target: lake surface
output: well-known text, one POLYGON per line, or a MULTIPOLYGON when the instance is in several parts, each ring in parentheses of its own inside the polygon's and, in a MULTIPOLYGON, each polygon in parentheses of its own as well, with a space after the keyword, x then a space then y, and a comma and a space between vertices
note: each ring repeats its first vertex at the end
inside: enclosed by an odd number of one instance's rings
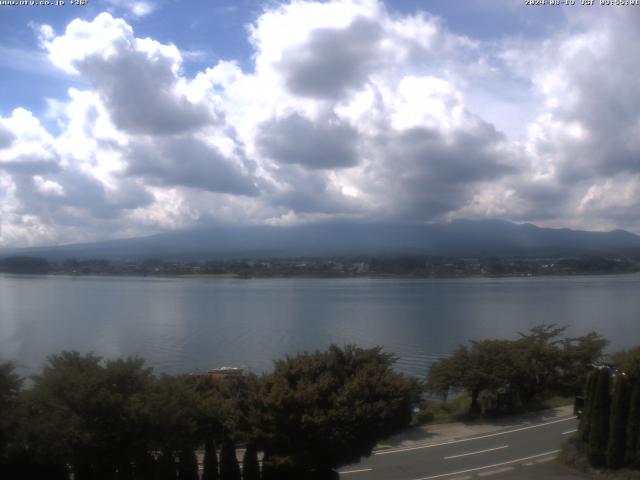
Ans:
POLYGON ((568 335, 582 335, 594 330, 610 340, 612 351, 640 344, 640 275, 576 277, 429 280, 383 279, 277 279, 215 280, 168 278, 29 276, 0 275, 0 360, 15 360, 23 375, 38 372, 48 355, 68 348, 107 356, 140 355, 157 371, 174 373, 202 370, 220 366, 241 366, 257 373, 270 369, 273 360, 299 351, 321 349, 333 342, 339 344, 354 343, 366 347, 379 345, 398 356, 398 370, 423 377, 434 360, 451 352, 457 345, 471 339, 494 338, 517 338, 517 333, 544 322, 569 326, 568 335))

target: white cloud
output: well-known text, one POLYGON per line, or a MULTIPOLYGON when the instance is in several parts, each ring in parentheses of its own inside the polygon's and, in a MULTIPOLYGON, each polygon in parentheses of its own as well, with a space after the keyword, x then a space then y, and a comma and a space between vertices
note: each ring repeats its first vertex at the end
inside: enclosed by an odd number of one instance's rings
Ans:
MULTIPOLYGON (((334 0, 323 2, 301 1, 267 6, 247 32, 254 49, 253 68, 242 70, 240 62, 226 59, 188 78, 181 67, 186 53, 175 45, 137 36, 129 22, 104 12, 91 21, 75 19, 58 36, 49 26, 33 26, 50 61, 60 71, 92 86, 70 89, 67 98, 50 99, 47 120, 55 122, 61 132, 50 134, 37 117, 23 108, 0 120, 0 205, 1 223, 0 243, 64 241, 136 234, 211 222, 284 224, 330 218, 377 218, 423 222, 465 217, 493 217, 594 229, 621 227, 639 231, 640 167, 640 95, 634 85, 640 71, 632 45, 639 33, 636 22, 613 10, 571 18, 553 37, 486 42, 451 32, 443 21, 426 13, 401 15, 375 0, 334 0)), ((111 1, 136 17, 152 12, 154 3, 111 1)))
POLYGON ((156 4, 147 0, 107 0, 107 2, 115 7, 126 10, 127 11, 136 17, 142 17, 148 15, 152 13, 156 10, 156 4))

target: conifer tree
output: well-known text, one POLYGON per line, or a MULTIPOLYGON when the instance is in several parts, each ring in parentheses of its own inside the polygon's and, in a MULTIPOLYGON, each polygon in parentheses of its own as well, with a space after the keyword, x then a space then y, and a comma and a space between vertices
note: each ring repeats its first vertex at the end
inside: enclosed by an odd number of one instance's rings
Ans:
POLYGON ((243 477, 243 480, 260 480, 260 475, 259 466, 256 447, 251 444, 248 444, 243 457, 243 469, 242 473, 243 477))
POLYGON ((158 461, 158 479, 163 480, 176 480, 177 474, 175 458, 172 451, 164 449, 161 454, 158 461))
POLYGON ((611 408, 609 436, 607 451, 607 463, 608 467, 616 469, 622 467, 624 463, 626 440, 626 427, 628 419, 630 395, 629 388, 629 383, 625 374, 616 376, 614 390, 611 408))
POLYGON ((603 368, 599 370, 595 393, 592 407, 588 448, 588 458, 591 464, 595 466, 606 466, 606 455, 608 440, 610 408, 610 375, 607 368, 603 368))
POLYGON ((234 442, 227 438, 222 444, 220 460, 220 480, 241 480, 241 474, 236 455, 236 450, 234 442))
POLYGON ((205 442, 205 450, 203 464, 203 471, 202 480, 219 480, 218 465, 218 461, 216 451, 216 447, 214 439, 212 435, 209 435, 205 442))
POLYGON ((598 370, 594 370, 588 375, 584 393, 584 407, 579 428, 580 438, 586 443, 588 443, 590 430, 591 417, 593 402, 598 375, 598 370))
POLYGON ((625 465, 629 467, 640 467, 640 458, 638 455, 638 449, 640 449, 640 384, 634 384, 632 391, 627 426, 627 437, 624 461, 625 465))
POLYGON ((179 460, 180 460, 178 475, 178 480, 199 480, 198 473, 197 458, 193 447, 184 447, 180 452, 179 460))

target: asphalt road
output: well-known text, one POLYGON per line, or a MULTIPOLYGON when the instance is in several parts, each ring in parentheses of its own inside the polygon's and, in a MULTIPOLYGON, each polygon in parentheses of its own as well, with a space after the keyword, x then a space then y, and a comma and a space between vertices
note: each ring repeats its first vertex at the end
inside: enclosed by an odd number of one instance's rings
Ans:
POLYGON ((574 417, 565 417, 541 423, 515 425, 500 431, 436 444, 423 444, 410 447, 380 450, 361 462, 341 469, 340 474, 341 480, 462 480, 481 479, 486 477, 499 479, 516 478, 520 480, 539 478, 579 478, 565 471, 554 462, 556 456, 563 442, 576 430, 578 423, 574 417))

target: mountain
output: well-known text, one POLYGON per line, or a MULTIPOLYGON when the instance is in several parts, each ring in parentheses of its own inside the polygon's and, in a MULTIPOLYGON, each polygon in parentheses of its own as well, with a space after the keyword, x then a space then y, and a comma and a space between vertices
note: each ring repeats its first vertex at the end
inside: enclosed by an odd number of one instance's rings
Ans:
POLYGON ((3 253, 46 257, 51 260, 95 258, 129 260, 151 258, 200 260, 217 258, 351 255, 355 254, 380 255, 518 256, 615 255, 640 255, 640 237, 626 231, 597 232, 544 228, 529 224, 518 224, 500 220, 458 220, 444 224, 422 224, 358 223, 338 221, 292 226, 271 226, 217 227, 175 231, 152 236, 91 243, 22 249, 3 253))

